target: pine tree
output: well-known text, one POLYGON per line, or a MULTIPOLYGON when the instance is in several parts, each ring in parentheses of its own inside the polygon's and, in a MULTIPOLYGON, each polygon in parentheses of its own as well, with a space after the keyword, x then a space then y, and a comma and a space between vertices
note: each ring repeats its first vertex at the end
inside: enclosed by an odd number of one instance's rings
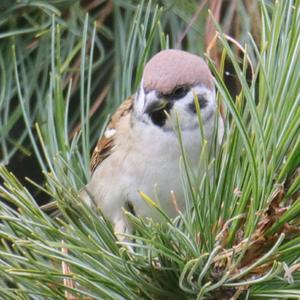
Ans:
MULTIPOLYGON (((300 59, 300 1, 250 1, 238 2, 235 22, 241 30, 231 27, 233 4, 228 4, 222 20, 211 1, 212 12, 208 16, 206 3, 193 1, 141 1, 90 1, 54 0, 53 1, 1 1, 0 66, 1 71, 0 110, 1 177, 3 181, 0 187, 0 299, 290 299, 300 299, 300 197, 300 59), (110 225, 101 213, 92 210, 80 201, 78 193, 90 176, 89 161, 92 148, 114 109, 138 87, 146 60, 159 50, 179 46, 189 51, 200 53, 207 49, 207 59, 214 74, 219 104, 224 106, 225 122, 224 142, 220 148, 205 146, 200 154, 205 175, 197 179, 191 171, 180 137, 179 125, 177 130, 182 151, 182 183, 185 189, 187 210, 171 220, 159 207, 156 200, 142 193, 140 198, 162 214, 162 223, 141 219, 126 212, 136 231, 123 243, 117 240, 110 225), (206 33, 212 40, 204 42, 204 24, 214 32, 206 33), (260 20, 248 8, 256 4, 260 20), (32 164, 28 169, 22 165, 27 156, 32 164), (38 175, 32 180, 33 169, 38 175), (41 205, 42 199, 47 199, 47 204, 41 205)), ((202 118, 198 110, 200 132, 202 118)))

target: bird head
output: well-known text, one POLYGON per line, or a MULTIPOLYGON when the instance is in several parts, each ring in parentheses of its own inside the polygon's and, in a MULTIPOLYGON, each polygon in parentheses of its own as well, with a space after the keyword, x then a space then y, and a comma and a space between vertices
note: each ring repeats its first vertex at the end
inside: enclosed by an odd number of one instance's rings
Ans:
POLYGON ((177 115, 182 130, 188 130, 198 127, 198 119, 195 104, 195 98, 198 99, 203 123, 205 125, 214 115, 216 109, 215 92, 212 74, 207 65, 201 57, 181 50, 170 49, 161 51, 151 58, 149 62, 145 66, 141 83, 136 95, 134 103, 134 110, 136 118, 145 123, 157 126, 166 131, 173 130, 177 115))

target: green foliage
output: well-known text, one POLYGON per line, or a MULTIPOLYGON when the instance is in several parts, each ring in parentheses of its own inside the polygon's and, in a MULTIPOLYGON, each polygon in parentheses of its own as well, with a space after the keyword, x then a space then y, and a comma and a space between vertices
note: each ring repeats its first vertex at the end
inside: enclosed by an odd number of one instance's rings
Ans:
MULTIPOLYGON (((178 218, 171 220, 147 194, 141 197, 161 213, 163 222, 159 223, 141 219, 127 213, 136 230, 135 236, 122 243, 117 241, 110 225, 104 217, 84 205, 78 197, 78 191, 89 178, 89 157, 91 148, 99 134, 99 126, 105 124, 109 112, 136 89, 141 77, 143 67, 150 55, 162 48, 173 47, 177 42, 176 38, 185 26, 178 18, 188 14, 190 7, 186 10, 174 2, 174 11, 161 8, 148 1, 136 8, 133 1, 116 1, 113 10, 113 29, 103 26, 98 26, 93 12, 87 17, 76 1, 30 1, 26 4, 1 4, 6 9, 1 18, 0 25, 7 30, 0 35, 8 44, 1 43, 0 66, 1 70, 0 113, 2 160, 8 162, 16 151, 33 152, 45 177, 45 183, 41 186, 27 179, 51 198, 59 213, 54 216, 37 205, 35 197, 2 165, 0 169, 3 184, 0 188, 0 197, 6 200, 0 203, 0 291, 3 299, 63 299, 67 292, 82 299, 228 299, 232 296, 242 299, 279 298, 288 299, 300 297, 299 248, 300 180, 299 173, 300 141, 300 96, 299 25, 300 1, 279 1, 272 5, 261 2, 261 42, 259 48, 250 35, 241 61, 235 54, 218 24, 219 40, 223 52, 219 71, 210 59, 210 66, 215 75, 218 100, 226 105, 225 140, 220 148, 207 144, 203 135, 203 148, 200 159, 203 170, 200 176, 191 172, 181 139, 179 123, 177 130, 182 152, 182 181, 186 194, 186 212, 179 212, 178 218), (223 79, 225 60, 230 61, 241 87, 240 93, 233 99, 223 79), (90 117, 91 107, 98 102, 93 95, 100 93, 98 85, 111 87, 106 104, 96 118, 90 117), (25 126, 12 141, 9 133, 22 116, 25 126), (17 19, 10 19, 15 10, 22 13, 24 27, 20 31, 17 19), (102 39, 114 40, 114 49, 107 51, 102 39), (252 69, 250 80, 246 73, 250 62, 252 69), (63 19, 61 12, 68 12, 72 17, 63 19), (164 33, 164 28, 173 28, 169 36, 164 33), (37 40, 31 40, 33 31, 37 40)), ((201 132, 201 116, 198 107, 199 129, 201 132)), ((188 38, 194 38, 197 32, 192 31, 188 38)), ((191 44, 187 50, 194 50, 191 44)))

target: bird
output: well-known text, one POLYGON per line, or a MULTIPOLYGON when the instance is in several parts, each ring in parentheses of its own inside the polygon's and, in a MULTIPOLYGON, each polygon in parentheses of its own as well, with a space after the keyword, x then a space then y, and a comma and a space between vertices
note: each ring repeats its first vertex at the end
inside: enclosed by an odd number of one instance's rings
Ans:
POLYGON ((81 192, 81 198, 91 206, 101 210, 103 215, 112 223, 114 231, 118 238, 132 233, 133 229, 125 213, 124 209, 141 218, 160 219, 158 212, 141 197, 141 191, 155 201, 172 219, 178 215, 178 210, 184 210, 185 205, 183 185, 180 173, 180 160, 182 155, 175 126, 179 122, 184 148, 192 166, 197 166, 202 146, 197 111, 195 104, 195 98, 199 104, 205 139, 211 141, 215 127, 217 123, 218 140, 220 144, 224 131, 223 120, 218 110, 213 76, 207 64, 200 56, 179 49, 167 49, 157 53, 146 63, 140 84, 135 94, 124 101, 112 116, 103 136, 99 140, 91 157, 91 179, 81 192), (171 193, 176 196, 177 210, 171 200, 171 193), (219 122, 214 122, 217 117, 219 122))

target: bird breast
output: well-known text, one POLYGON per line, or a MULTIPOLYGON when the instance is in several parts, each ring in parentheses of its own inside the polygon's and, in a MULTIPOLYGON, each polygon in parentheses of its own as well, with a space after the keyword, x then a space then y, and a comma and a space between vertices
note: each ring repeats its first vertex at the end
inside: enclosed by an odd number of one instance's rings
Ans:
MULTIPOLYGON (((141 191, 145 193, 161 206, 171 217, 177 214, 174 205, 171 200, 171 196, 170 192, 174 191, 179 209, 184 209, 184 197, 181 180, 180 165, 181 150, 175 132, 165 132, 156 126, 150 126, 141 122, 137 122, 130 125, 129 115, 123 122, 121 128, 117 129, 115 140, 115 146, 112 153, 98 166, 93 175, 92 179, 87 188, 92 194, 97 205, 109 219, 114 219, 114 214, 128 202, 132 203, 136 215, 144 217, 151 217, 157 220, 158 216, 158 212, 142 199, 138 191, 141 191)), ((199 129, 183 133, 184 144, 190 159, 195 166, 199 157, 200 147, 200 142, 199 129)))

